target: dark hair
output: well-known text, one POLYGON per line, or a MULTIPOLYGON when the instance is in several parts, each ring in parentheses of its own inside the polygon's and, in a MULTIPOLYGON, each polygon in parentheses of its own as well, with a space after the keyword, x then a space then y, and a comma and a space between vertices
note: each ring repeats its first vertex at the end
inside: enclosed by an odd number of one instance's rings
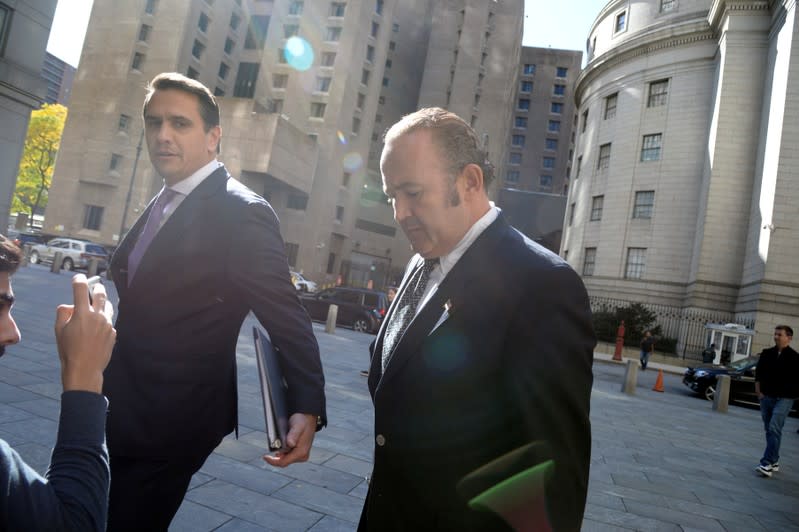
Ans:
POLYGON ((199 111, 204 123, 204 128, 206 132, 213 127, 220 125, 220 121, 219 108, 214 96, 207 87, 198 81, 178 73, 172 72, 158 74, 148 85, 142 112, 146 114, 147 107, 152 96, 157 90, 164 90, 173 89, 189 93, 197 96, 199 103, 199 111))
POLYGON ((22 256, 21 251, 14 243, 3 235, 0 234, 0 273, 7 273, 10 275, 14 273, 18 268, 20 264, 22 256))
POLYGON ((775 327, 775 331, 778 330, 783 330, 786 334, 787 336, 792 338, 793 334, 793 330, 790 326, 784 325, 778 325, 775 327))
POLYGON ((430 130, 434 141, 449 164, 449 171, 453 181, 468 164, 475 164, 482 169, 484 187, 487 191, 494 177, 494 168, 488 159, 486 151, 482 149, 476 132, 469 124, 457 115, 444 109, 435 107, 421 109, 405 116, 385 133, 384 142, 388 140, 423 129, 430 130))

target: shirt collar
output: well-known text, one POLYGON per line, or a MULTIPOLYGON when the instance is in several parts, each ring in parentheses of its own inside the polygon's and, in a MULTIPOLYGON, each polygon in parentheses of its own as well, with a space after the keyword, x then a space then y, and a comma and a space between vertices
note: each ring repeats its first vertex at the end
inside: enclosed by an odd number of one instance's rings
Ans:
POLYGON ((439 268, 444 277, 452 269, 460 258, 474 242, 498 217, 500 210, 495 206, 493 202, 490 202, 490 208, 478 221, 473 224, 460 241, 451 252, 441 257, 440 258, 439 268))
POLYGON ((214 159, 202 167, 200 168, 187 178, 182 180, 170 187, 174 191, 184 196, 188 195, 208 177, 222 164, 215 157, 214 159))

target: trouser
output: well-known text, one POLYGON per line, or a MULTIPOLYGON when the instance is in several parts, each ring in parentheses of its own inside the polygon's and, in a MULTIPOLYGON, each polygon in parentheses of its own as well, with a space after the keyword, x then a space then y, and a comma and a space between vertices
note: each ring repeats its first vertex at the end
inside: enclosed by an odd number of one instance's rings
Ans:
POLYGON ((640 360, 642 367, 642 369, 646 369, 648 362, 650 354, 650 352, 648 351, 641 350, 640 355, 640 360))
POLYGON ((760 401, 761 416, 763 421, 766 435, 766 447, 763 456, 760 461, 761 465, 771 465, 779 462, 779 452, 781 441, 782 431, 785 421, 794 401, 793 399, 764 396, 760 401))
POLYGON ((157 459, 146 457, 129 457, 112 455, 110 459, 111 473, 107 532, 143 531, 154 532, 167 531, 170 523, 181 505, 193 474, 201 468, 207 456, 197 457, 181 457, 166 459, 157 459))

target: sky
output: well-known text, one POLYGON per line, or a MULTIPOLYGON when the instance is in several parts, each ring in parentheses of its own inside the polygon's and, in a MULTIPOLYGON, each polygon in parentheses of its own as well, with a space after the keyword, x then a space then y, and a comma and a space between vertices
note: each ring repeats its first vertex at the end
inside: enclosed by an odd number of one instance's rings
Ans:
MULTIPOLYGON (((556 2, 549 0, 525 0, 525 12, 523 44, 529 46, 585 51, 585 44, 589 30, 595 18, 608 0, 560 0, 556 2)), ((47 48, 48 52, 76 67, 78 66, 86 28, 94 0, 58 0, 56 11, 47 48)), ((118 1, 116 0, 97 0, 101 1, 118 1)))

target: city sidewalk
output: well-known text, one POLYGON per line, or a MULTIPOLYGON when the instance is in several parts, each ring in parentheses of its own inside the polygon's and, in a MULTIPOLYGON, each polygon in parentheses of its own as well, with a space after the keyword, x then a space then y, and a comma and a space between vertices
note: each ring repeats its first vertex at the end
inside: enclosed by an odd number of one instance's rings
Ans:
MULTIPOLYGON (((611 355, 596 353, 591 411, 593 450, 584 531, 625 530, 799 530, 799 424, 795 418, 788 419, 783 437, 781 471, 768 480, 753 472, 764 447, 764 436, 758 411, 732 406, 725 415, 711 411, 711 403, 695 396, 680 382, 680 366, 652 361, 649 368, 664 370, 664 394, 652 390, 658 371, 639 372, 635 396, 620 393, 625 363, 613 362, 611 355)), ((316 436, 310 462, 283 469, 271 468, 261 460, 266 445, 251 333, 254 318, 248 317, 240 335, 237 359, 239 370, 240 438, 227 437, 194 478, 186 498, 170 529, 177 532, 231 531, 354 531, 366 491, 365 479, 371 469, 373 411, 365 379, 358 374, 367 365, 367 347, 373 336, 339 328, 334 335, 324 333, 322 324, 314 324, 325 370, 329 425, 316 436)), ((10 347, 0 362, 0 434, 38 471, 45 471, 55 438, 59 407, 60 373, 52 328, 56 304, 71 301, 70 274, 52 274, 38 265, 22 268, 12 279, 17 301, 13 311, 23 335, 22 344, 10 347)), ((112 300, 117 300, 112 286, 108 289, 112 300)))

